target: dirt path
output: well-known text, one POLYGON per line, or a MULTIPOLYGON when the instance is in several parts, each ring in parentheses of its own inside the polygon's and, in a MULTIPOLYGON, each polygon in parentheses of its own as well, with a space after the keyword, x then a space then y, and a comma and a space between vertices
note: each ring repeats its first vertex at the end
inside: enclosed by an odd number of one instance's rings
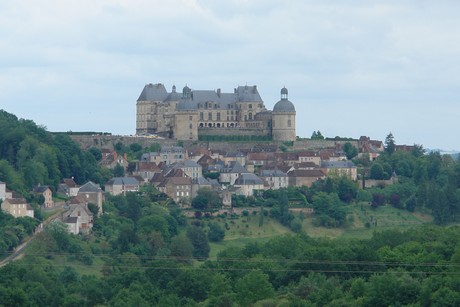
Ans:
POLYGON ((63 211, 62 207, 57 212, 50 216, 34 230, 34 233, 29 237, 21 244, 15 248, 13 253, 4 259, 0 261, 0 268, 4 266, 13 261, 15 261, 21 259, 24 255, 25 248, 29 243, 33 241, 37 234, 43 231, 44 227, 53 221, 59 219, 61 214, 63 211))

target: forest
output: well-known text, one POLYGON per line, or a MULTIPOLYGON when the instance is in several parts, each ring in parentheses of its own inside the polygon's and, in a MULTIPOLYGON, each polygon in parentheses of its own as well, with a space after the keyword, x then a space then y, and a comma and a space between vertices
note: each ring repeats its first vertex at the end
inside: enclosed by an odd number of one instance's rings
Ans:
MULTIPOLYGON (((71 235, 64 224, 57 222, 48 225, 27 248, 24 258, 0 268, 0 306, 278 306, 460 306, 460 228, 458 224, 460 205, 460 162, 436 152, 426 154, 420 145, 411 152, 395 151, 393 138, 387 138, 385 150, 376 161, 350 156, 359 168, 360 180, 372 179, 383 180, 397 175, 397 184, 359 189, 358 184, 344 177, 329 177, 309 187, 291 188, 264 192, 254 197, 234 197, 233 205, 248 209, 239 216, 213 216, 217 194, 204 190, 192 201, 193 217, 185 217, 184 212, 151 186, 144 187, 137 193, 129 193, 125 196, 107 196, 104 205, 104 214, 95 218, 92 233, 85 235, 71 235), (386 206, 391 206, 402 212, 428 212, 434 222, 402 230, 380 228, 376 225, 365 225, 375 230, 369 238, 314 237, 303 228, 305 216, 291 211, 293 207, 314 208, 313 223, 318 228, 349 229, 354 226, 348 208, 357 204, 370 211, 386 206), (260 228, 275 223, 286 229, 286 234, 259 240, 248 240, 237 246, 226 246, 227 236, 235 221, 252 217, 257 218, 260 228), (216 254, 211 252, 217 242, 221 248, 216 254)), ((73 176, 79 185, 89 180, 102 184, 115 173, 98 166, 99 153, 97 149, 82 150, 66 134, 51 134, 31 121, 20 119, 4 111, 0 111, 0 180, 25 197, 40 213, 38 201, 30 191, 37 182, 56 188, 61 179, 73 176)), ((38 214, 37 219, 16 218, 0 212, 0 256, 9 255, 44 218, 38 214)), ((136 158, 143 151, 142 147, 117 145, 116 150, 136 158)))

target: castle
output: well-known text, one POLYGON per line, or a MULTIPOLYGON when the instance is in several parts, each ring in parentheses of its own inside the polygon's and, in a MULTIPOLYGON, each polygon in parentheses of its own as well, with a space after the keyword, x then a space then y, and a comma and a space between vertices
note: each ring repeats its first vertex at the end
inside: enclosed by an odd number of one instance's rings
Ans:
POLYGON ((136 128, 136 135, 151 134, 156 134, 161 136, 178 140, 197 140, 203 136, 260 136, 277 141, 294 141, 296 137, 296 111, 293 103, 288 100, 288 91, 284 86, 281 90, 281 99, 275 105, 272 111, 266 109, 256 86, 240 86, 234 89, 234 93, 223 93, 220 89, 215 90, 191 90, 187 85, 183 89, 182 94, 178 93, 174 85, 170 94, 162 83, 155 84, 148 83, 143 89, 137 101, 136 128))

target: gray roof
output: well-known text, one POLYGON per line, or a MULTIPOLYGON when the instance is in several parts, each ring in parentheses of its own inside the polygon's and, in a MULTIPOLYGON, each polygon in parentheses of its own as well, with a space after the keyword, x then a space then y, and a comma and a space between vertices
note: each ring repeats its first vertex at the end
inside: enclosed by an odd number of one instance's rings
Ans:
POLYGON ((257 185, 264 184, 263 180, 254 174, 250 173, 243 173, 236 180, 234 185, 257 185))
POLYGON ((284 172, 280 170, 262 170, 260 174, 261 177, 287 177, 287 174, 284 172))
POLYGON ((231 161, 228 166, 224 169, 224 172, 229 173, 248 173, 248 172, 239 162, 235 161, 231 161))
POLYGON ((64 223, 69 224, 76 224, 78 221, 78 217, 67 217, 64 222, 64 223))
POLYGON ((95 193, 100 192, 102 191, 99 185, 97 185, 94 183, 90 181, 80 187, 79 192, 79 193, 81 192, 85 193, 86 192, 91 192, 95 193))
POLYGON ((168 97, 168 93, 166 89, 163 84, 159 83, 155 84, 149 83, 150 84, 146 84, 138 99, 138 101, 163 101, 168 97))
POLYGON ((138 100, 139 101, 155 101, 159 102, 174 101, 178 101, 177 110, 198 110, 201 103, 203 109, 211 109, 206 106, 206 103, 212 103, 212 109, 236 109, 235 102, 246 102, 263 103, 256 86, 240 86, 234 90, 234 93, 223 93, 219 90, 192 90, 187 86, 184 87, 182 95, 176 92, 175 86, 173 86, 172 92, 168 93, 163 84, 150 84, 146 84, 138 100))
POLYGON ((160 152, 163 153, 185 153, 185 151, 183 147, 177 146, 162 146, 160 152))
POLYGON ((293 103, 288 100, 283 98, 284 99, 282 99, 276 103, 273 109, 273 112, 295 112, 295 108, 293 103))
POLYGON ((202 185, 211 186, 211 184, 206 178, 202 177, 197 177, 199 178, 194 178, 192 179, 192 183, 195 184, 202 185))
POLYGON ((114 177, 107 182, 106 185, 123 185, 121 186, 128 185, 139 185, 139 184, 138 180, 132 177, 114 177))
POLYGON ((353 162, 349 161, 322 161, 321 163, 321 167, 326 168, 356 168, 356 167, 353 162))

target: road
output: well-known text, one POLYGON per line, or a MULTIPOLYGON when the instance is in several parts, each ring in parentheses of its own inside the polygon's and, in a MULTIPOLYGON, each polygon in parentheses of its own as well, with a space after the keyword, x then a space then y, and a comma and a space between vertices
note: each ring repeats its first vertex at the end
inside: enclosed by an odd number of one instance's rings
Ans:
POLYGON ((15 261, 21 259, 24 255, 25 247, 33 241, 37 234, 41 232, 44 228, 47 225, 53 221, 60 219, 62 213, 64 209, 62 207, 64 206, 59 206, 57 212, 50 216, 42 223, 37 227, 32 235, 26 239, 23 243, 16 247, 13 253, 4 259, 0 261, 0 268, 4 266, 13 261, 15 261))

